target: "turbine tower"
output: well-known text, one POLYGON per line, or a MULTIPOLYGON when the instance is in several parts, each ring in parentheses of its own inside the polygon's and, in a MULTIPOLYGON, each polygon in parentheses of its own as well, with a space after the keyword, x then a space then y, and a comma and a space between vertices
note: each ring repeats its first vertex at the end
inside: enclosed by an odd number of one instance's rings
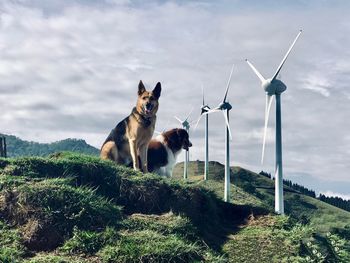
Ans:
MULTIPOLYGON (((174 116, 177 121, 182 125, 183 129, 185 129, 187 131, 188 135, 190 134, 189 132, 191 124, 188 120, 193 110, 193 107, 190 112, 184 121, 183 121, 179 118, 175 116, 174 116)), ((183 178, 186 179, 188 178, 188 171, 189 153, 189 149, 185 151, 184 164, 184 173, 183 178)))
POLYGON ((231 81, 234 66, 233 64, 231 70, 230 74, 225 93, 223 101, 215 108, 211 109, 204 113, 205 115, 210 114, 212 113, 221 111, 223 113, 225 121, 225 170, 224 201, 226 202, 230 202, 230 140, 232 140, 231 129, 230 131, 229 120, 229 112, 232 108, 231 104, 226 100, 227 98, 228 93, 231 81))
POLYGON ((274 95, 276 99, 276 109, 275 146, 275 208, 275 212, 284 215, 283 179, 282 158, 282 134, 281 127, 282 129, 281 116, 281 94, 288 88, 282 81, 277 78, 287 58, 303 30, 300 30, 287 52, 281 62, 272 78, 265 79, 259 71, 246 59, 247 63, 258 77, 260 79, 262 87, 266 93, 265 117, 264 130, 262 151, 261 164, 264 160, 264 155, 266 139, 266 135, 268 123, 269 115, 273 99, 274 95))
POLYGON ((204 180, 208 180, 209 166, 209 160, 208 138, 208 114, 204 114, 210 110, 210 108, 206 103, 205 105, 204 92, 204 88, 202 85, 202 99, 201 112, 196 124, 195 129, 196 129, 202 116, 205 115, 205 156, 204 175, 204 180))

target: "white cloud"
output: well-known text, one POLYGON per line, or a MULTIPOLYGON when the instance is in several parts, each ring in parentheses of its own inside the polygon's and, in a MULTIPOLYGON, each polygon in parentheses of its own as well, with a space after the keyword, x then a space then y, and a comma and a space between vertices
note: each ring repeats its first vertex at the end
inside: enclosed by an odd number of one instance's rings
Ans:
POLYGON ((329 97, 330 95, 330 90, 332 86, 328 76, 328 72, 316 71, 312 72, 312 71, 308 73, 303 81, 303 83, 302 88, 310 90, 318 93, 325 97, 329 97))

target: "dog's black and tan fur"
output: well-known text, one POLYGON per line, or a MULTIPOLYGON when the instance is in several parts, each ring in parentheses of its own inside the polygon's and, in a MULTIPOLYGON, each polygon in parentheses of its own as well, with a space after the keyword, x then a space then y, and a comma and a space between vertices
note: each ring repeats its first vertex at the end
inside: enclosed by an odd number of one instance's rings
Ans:
POLYGON ((158 110, 159 102, 158 102, 161 92, 161 85, 159 81, 153 91, 147 91, 141 80, 138 87, 138 97, 136 107, 132 110, 131 114, 118 124, 111 132, 102 146, 100 155, 102 159, 109 159, 121 164, 128 165, 132 163, 134 170, 141 170, 144 172, 148 172, 147 163, 147 149, 154 132, 156 120, 156 114, 158 110))

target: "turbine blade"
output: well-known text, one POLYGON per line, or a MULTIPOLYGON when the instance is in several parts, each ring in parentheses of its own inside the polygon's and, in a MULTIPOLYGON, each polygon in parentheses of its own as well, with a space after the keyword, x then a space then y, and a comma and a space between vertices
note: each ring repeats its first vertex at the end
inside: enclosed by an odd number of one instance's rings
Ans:
POLYGON ((204 87, 202 83, 202 106, 206 105, 205 104, 204 95, 204 87))
POLYGON ((201 114, 198 119, 194 128, 194 130, 196 130, 201 118, 203 115, 201 114))
POLYGON ((173 117, 180 122, 182 125, 183 121, 176 116, 173 117))
POLYGON ((247 58, 246 61, 250 67, 258 77, 262 83, 263 81, 264 83, 265 79, 262 75, 254 66, 247 58))
POLYGON ((291 45, 281 62, 279 66, 276 71, 276 72, 273 77, 272 80, 275 80, 277 77, 279 73, 287 58, 295 44, 299 37, 302 32, 302 31, 301 29, 291 45))
POLYGON ((194 120, 193 120, 188 123, 191 125, 192 125, 197 122, 194 120))
POLYGON ((266 97, 265 114, 264 132, 263 137, 262 155, 261 160, 261 164, 263 164, 264 158, 265 146, 266 140, 267 130, 269 115, 273 99, 273 96, 271 96, 267 94, 266 97))
POLYGON ((164 126, 162 134, 163 133, 164 133, 166 128, 166 126, 167 128, 170 122, 170 119, 168 119, 165 126, 164 126))
POLYGON ((232 141, 232 136, 230 127, 229 122, 227 115, 227 112, 229 111, 226 110, 221 112, 223 113, 225 120, 226 126, 229 132, 230 141, 231 139, 232 141))
POLYGON ((206 112, 201 115, 205 115, 217 112, 221 111, 222 110, 218 108, 214 108, 214 109, 209 110, 206 112))
POLYGON ((224 98, 223 101, 224 102, 226 102, 227 95, 228 93, 231 81, 234 68, 234 64, 233 63, 231 70, 227 85, 224 98))
POLYGON ((193 112, 194 108, 193 106, 190 112, 186 118, 185 121, 187 121, 192 112, 193 112))

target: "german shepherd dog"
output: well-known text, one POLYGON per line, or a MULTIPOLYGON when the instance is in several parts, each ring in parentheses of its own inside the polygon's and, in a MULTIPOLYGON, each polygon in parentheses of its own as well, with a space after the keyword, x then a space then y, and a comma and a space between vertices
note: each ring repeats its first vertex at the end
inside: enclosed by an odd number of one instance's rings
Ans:
POLYGON ((109 159, 114 161, 119 164, 123 164, 128 166, 132 163, 134 170, 141 170, 146 173, 148 172, 147 155, 148 146, 154 132, 156 120, 156 115, 159 105, 158 101, 161 94, 161 83, 158 82, 153 91, 147 91, 141 80, 138 87, 138 97, 136 107, 134 107, 130 115, 120 122, 117 125, 110 133, 102 146, 100 155, 102 159, 109 159))

